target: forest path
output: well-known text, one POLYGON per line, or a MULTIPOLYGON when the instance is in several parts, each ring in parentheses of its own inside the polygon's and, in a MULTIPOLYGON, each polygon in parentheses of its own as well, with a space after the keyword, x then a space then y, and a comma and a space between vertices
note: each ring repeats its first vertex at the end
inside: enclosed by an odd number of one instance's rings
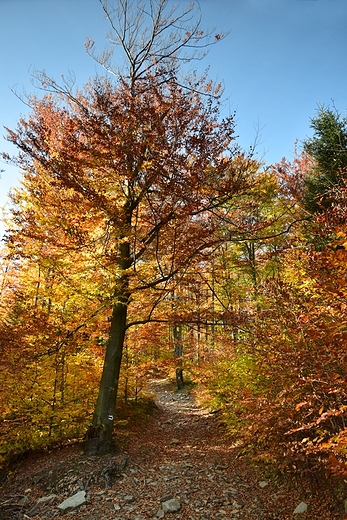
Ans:
MULTIPOLYGON (((121 453, 100 457, 83 455, 77 446, 56 450, 40 455, 34 454, 19 464, 4 488, 3 508, 0 520, 31 518, 35 520, 47 520, 61 515, 57 507, 64 499, 85 490, 85 503, 66 514, 76 519, 95 520, 140 520, 164 518, 182 520, 287 520, 292 518, 295 507, 306 498, 271 481, 237 456, 237 449, 233 446, 217 416, 199 407, 192 394, 186 391, 174 392, 166 380, 152 381, 151 389, 154 394, 158 410, 145 425, 138 424, 128 430, 119 431, 119 441, 122 446, 121 453), (166 511, 169 507, 176 511, 166 511)), ((308 512, 295 517, 314 520, 336 518, 317 508, 312 517, 308 512)))

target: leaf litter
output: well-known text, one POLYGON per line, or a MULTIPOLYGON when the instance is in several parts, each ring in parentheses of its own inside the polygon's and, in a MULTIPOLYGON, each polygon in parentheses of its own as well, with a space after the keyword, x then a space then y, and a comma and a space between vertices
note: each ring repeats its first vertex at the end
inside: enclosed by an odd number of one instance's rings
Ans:
POLYGON ((310 492, 289 487, 287 482, 280 483, 273 477, 269 477, 259 465, 252 464, 231 441, 217 414, 212 414, 200 407, 196 402, 193 395, 185 390, 174 392, 166 380, 152 381, 151 390, 156 396, 157 412, 151 416, 147 423, 139 422, 117 432, 119 451, 110 455, 98 456, 83 455, 80 444, 40 453, 34 453, 19 461, 5 477, 1 487, 2 493, 0 515, 1 520, 14 520, 28 518, 35 520, 48 520, 62 515, 58 505, 75 494, 85 490, 85 502, 66 514, 77 520, 140 520, 164 518, 182 520, 289 520, 300 503, 307 503, 307 509, 293 517, 309 520, 344 519, 343 513, 323 494, 313 499, 310 492))

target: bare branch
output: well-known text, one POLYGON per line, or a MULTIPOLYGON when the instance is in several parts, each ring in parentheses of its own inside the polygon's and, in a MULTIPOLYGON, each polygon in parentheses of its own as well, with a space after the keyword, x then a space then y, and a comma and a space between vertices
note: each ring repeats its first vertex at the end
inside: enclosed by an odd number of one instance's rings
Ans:
POLYGON ((109 44, 102 53, 95 52, 93 40, 87 39, 85 46, 88 53, 110 73, 118 77, 127 78, 132 85, 148 73, 158 73, 177 72, 182 64, 201 59, 206 55, 210 46, 225 38, 227 33, 215 34, 214 30, 205 31, 201 30, 201 9, 198 2, 192 3, 181 10, 177 5, 169 8, 167 0, 149 0, 145 2, 138 0, 117 0, 115 7, 109 0, 99 0, 111 30, 107 36, 109 44), (123 71, 114 57, 114 53, 117 46, 121 49, 126 66, 127 72, 123 71))

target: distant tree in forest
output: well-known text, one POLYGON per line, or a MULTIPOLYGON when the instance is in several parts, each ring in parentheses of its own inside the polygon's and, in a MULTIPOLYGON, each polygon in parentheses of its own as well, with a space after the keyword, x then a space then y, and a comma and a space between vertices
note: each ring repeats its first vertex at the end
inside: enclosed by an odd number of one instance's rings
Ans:
POLYGON ((335 195, 335 189, 344 186, 346 177, 347 167, 347 117, 343 118, 336 109, 327 108, 322 106, 319 107, 317 116, 311 120, 311 127, 314 132, 313 137, 307 139, 304 143, 304 149, 310 156, 314 160, 314 164, 310 174, 306 177, 305 182, 304 204, 307 210, 311 213, 327 210, 332 205, 335 195))

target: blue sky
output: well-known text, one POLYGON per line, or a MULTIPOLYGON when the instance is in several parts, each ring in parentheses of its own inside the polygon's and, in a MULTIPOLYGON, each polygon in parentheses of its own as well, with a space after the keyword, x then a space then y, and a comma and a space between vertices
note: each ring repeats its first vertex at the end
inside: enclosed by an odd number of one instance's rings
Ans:
MULTIPOLYGON (((301 141, 310 135, 310 118, 314 116, 318 104, 334 104, 344 116, 347 105, 347 0, 200 0, 204 29, 216 27, 217 31, 231 31, 227 38, 211 49, 202 65, 210 67, 210 76, 224 81, 224 113, 236 112, 238 142, 246 149, 252 144, 258 131, 258 157, 269 164, 279 161, 284 155, 291 160, 296 139, 301 141)), ((14 128, 19 117, 28 113, 28 108, 10 91, 13 87, 18 94, 35 92, 30 80, 30 69, 43 69, 57 80, 71 71, 76 75, 76 84, 80 86, 102 69, 85 53, 84 43, 87 36, 91 37, 101 50, 105 42, 105 34, 108 29, 98 0, 0 0, 0 78, 0 151, 15 151, 4 138, 3 125, 14 128)), ((0 168, 4 169, 0 181, 0 206, 5 204, 7 191, 19 181, 17 169, 0 163, 0 168)))

